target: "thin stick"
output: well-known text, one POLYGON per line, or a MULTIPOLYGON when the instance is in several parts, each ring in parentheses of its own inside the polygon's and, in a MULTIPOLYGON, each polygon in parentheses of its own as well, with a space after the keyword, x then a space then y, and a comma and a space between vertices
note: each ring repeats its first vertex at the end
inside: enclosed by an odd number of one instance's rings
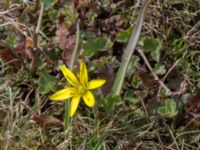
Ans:
POLYGON ((143 98, 142 97, 141 102, 143 107, 148 118, 149 118, 149 114, 145 105, 143 98))
POLYGON ((168 129, 172 137, 177 148, 177 150, 181 150, 180 149, 176 140, 171 129, 168 127, 168 129))
POLYGON ((0 15, 4 15, 10 13, 10 12, 15 10, 19 8, 12 8, 14 9, 10 9, 5 11, 0 12, 0 15))
POLYGON ((200 130, 191 130, 193 131, 189 131, 183 132, 177 135, 175 138, 176 139, 182 136, 188 135, 188 136, 192 134, 199 134, 200 132, 200 130))
POLYGON ((137 51, 143 59, 145 62, 148 68, 154 77, 156 81, 157 80, 159 82, 160 86, 166 90, 166 91, 170 91, 171 93, 171 91, 159 78, 154 72, 150 64, 142 50, 138 49, 137 50, 137 51))
POLYGON ((0 24, 0 27, 6 26, 14 23, 10 22, 5 22, 7 23, 0 24))
POLYGON ((39 45, 38 42, 38 36, 42 20, 43 13, 44 7, 44 5, 42 1, 40 11, 38 19, 37 26, 35 30, 34 37, 33 36, 34 46, 33 53, 34 57, 33 57, 31 66, 31 70, 30 70, 32 74, 35 74, 36 70, 35 72, 36 66, 37 52, 38 51, 36 51, 39 46, 37 45, 39 45))
POLYGON ((37 25, 35 32, 35 40, 34 38, 35 42, 35 47, 38 47, 38 36, 40 29, 42 19, 44 7, 43 1, 41 4, 41 7, 38 20, 37 25))
POLYGON ((191 37, 191 33, 195 31, 196 29, 197 31, 197 29, 200 25, 200 21, 199 21, 188 31, 183 39, 187 39, 190 35, 191 37))
MULTIPOLYGON (((163 119, 163 122, 164 126, 168 129, 174 142, 177 149, 177 150, 181 150, 180 149, 176 140, 176 138, 175 138, 171 129, 166 123, 163 119)), ((173 144, 172 143, 172 145, 173 145, 173 144)))
MULTIPOLYGON (((165 75, 162 80, 162 82, 164 82, 169 74, 177 65, 181 59, 178 59, 168 71, 165 75)), ((158 92, 158 94, 159 94, 162 88, 160 85, 158 92)))
POLYGON ((88 137, 88 129, 86 129, 86 137, 82 150, 87 150, 88 137))

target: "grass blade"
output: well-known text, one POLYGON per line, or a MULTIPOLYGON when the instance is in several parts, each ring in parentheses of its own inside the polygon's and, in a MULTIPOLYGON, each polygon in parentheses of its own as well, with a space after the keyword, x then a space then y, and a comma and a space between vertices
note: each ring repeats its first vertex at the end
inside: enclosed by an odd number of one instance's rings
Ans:
POLYGON ((143 7, 141 8, 140 13, 137 19, 136 25, 130 39, 122 57, 122 61, 120 65, 119 70, 118 70, 116 78, 112 88, 112 94, 115 95, 119 95, 123 84, 124 80, 128 65, 130 61, 131 57, 135 50, 136 45, 139 38, 143 22, 146 8, 149 1, 150 0, 146 0, 144 3, 143 7))

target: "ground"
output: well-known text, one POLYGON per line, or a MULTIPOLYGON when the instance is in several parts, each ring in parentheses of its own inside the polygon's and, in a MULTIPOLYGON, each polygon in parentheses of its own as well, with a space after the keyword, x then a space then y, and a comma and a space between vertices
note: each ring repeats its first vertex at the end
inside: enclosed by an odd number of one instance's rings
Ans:
POLYGON ((129 42, 131 42, 130 36, 138 22, 142 7, 146 0, 76 0, 72 1, 58 0, 2 0, 0 4, 0 149, 5 150, 54 150, 75 149, 102 150, 130 150, 134 149, 143 150, 196 150, 200 149, 200 127, 199 115, 200 111, 200 57, 199 53, 200 45, 200 1, 196 0, 151 0, 147 5, 138 42, 128 66, 122 88, 119 95, 112 95, 111 92, 120 64, 123 60, 122 56, 129 42), (72 70, 76 75, 79 71, 79 65, 80 59, 86 63, 90 79, 104 78, 107 82, 102 88, 93 91, 96 100, 95 107, 89 108, 81 101, 77 111, 72 120, 69 128, 64 131, 64 116, 65 108, 64 101, 50 101, 49 96, 66 86, 67 82, 59 68, 62 64, 69 66, 77 42, 79 46, 72 70), (79 32, 80 38, 76 40, 79 32))

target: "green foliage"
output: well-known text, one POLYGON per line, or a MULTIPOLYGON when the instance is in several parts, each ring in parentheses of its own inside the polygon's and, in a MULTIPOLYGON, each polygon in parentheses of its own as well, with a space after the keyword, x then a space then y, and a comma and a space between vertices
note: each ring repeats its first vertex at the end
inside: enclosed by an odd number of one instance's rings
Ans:
POLYGON ((108 95, 104 100, 104 102, 103 107, 107 114, 112 115, 113 111, 116 105, 117 106, 122 105, 123 104, 122 100, 119 96, 113 95, 108 95))
POLYGON ((65 24, 67 27, 71 27, 72 25, 76 20, 78 16, 77 12, 72 8, 74 7, 70 5, 66 5, 65 7, 60 10, 60 15, 66 16, 65 17, 65 24))
POLYGON ((155 64, 154 71, 157 75, 164 75, 166 73, 166 69, 164 65, 160 64, 156 63, 158 64, 155 64))
POLYGON ((141 91, 139 90, 128 89, 125 94, 124 99, 132 103, 132 104, 136 104, 137 103, 142 99, 143 99, 148 95, 148 91, 146 90, 141 91))
POLYGON ((101 134, 100 139, 99 137, 93 149, 91 150, 101 150, 102 145, 105 139, 109 136, 109 132, 105 132, 101 134))
POLYGON ((57 17, 59 16, 59 12, 57 10, 53 10, 48 12, 49 17, 52 22, 56 22, 57 17))
POLYGON ((85 56, 90 57, 94 55, 98 52, 100 51, 104 51, 109 49, 111 48, 113 43, 112 42, 109 38, 99 37, 101 38, 92 39, 88 40, 84 45, 84 49, 83 54, 85 56))
POLYGON ((138 76, 133 76, 131 83, 131 84, 134 88, 138 88, 142 81, 140 77, 138 76))
POLYGON ((116 37, 116 41, 118 42, 127 43, 131 36, 133 29, 131 26, 130 28, 129 28, 126 30, 119 32, 116 37))
POLYGON ((173 118, 178 113, 177 106, 176 102, 172 99, 169 99, 165 101, 165 105, 159 108, 158 111, 161 115, 167 118, 173 118))
POLYGON ((135 94, 133 90, 127 90, 125 94, 124 99, 134 104, 138 102, 139 100, 138 96, 135 94))
POLYGON ((80 41, 83 43, 90 39, 95 39, 95 34, 94 33, 90 31, 86 31, 82 30, 80 36, 80 41))
POLYGON ((150 52, 151 55, 153 59, 154 60, 158 62, 160 61, 160 50, 162 46, 162 42, 158 39, 143 38, 142 40, 141 38, 140 44, 146 52, 150 52))
POLYGON ((42 74, 39 79, 39 84, 38 88, 40 93, 45 94, 53 90, 54 90, 56 84, 56 80, 55 77, 52 76, 48 74, 42 74))
POLYGON ((128 76, 133 75, 131 74, 135 71, 136 65, 137 67, 139 60, 140 62, 140 57, 139 57, 135 55, 134 54, 131 58, 130 62, 129 62, 126 74, 128 76))
POLYGON ((93 12, 88 12, 87 15, 88 21, 89 19, 89 24, 93 25, 96 17, 97 17, 97 14, 93 12))
POLYGON ((52 7, 57 1, 58 0, 43 0, 45 10, 46 9, 48 9, 52 7))
POLYGON ((102 6, 105 7, 109 6, 109 5, 111 2, 111 0, 102 0, 101 3, 102 1, 102 6))
POLYGON ((13 33, 9 34, 6 40, 10 48, 12 48, 16 47, 17 41, 17 37, 13 34, 11 34, 13 33))

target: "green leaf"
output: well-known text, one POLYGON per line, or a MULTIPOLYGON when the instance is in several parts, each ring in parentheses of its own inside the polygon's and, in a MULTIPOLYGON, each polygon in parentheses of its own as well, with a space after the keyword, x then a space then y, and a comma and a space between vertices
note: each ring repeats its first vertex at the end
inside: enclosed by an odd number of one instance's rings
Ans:
POLYGON ((131 58, 129 63, 128 66, 126 73, 126 77, 127 76, 133 75, 132 74, 136 68, 136 65, 137 67, 139 60, 140 62, 140 57, 139 57, 135 55, 134 54, 131 58))
POLYGON ((135 94, 133 90, 127 90, 125 94, 125 95, 124 99, 134 104, 138 102, 139 101, 139 97, 135 94))
POLYGON ((63 8, 64 9, 59 10, 60 15, 66 16, 65 17, 65 21, 64 23, 67 27, 71 27, 77 19, 78 15, 78 13, 77 13, 72 5, 68 5, 63 8))
POLYGON ((143 39, 143 42, 139 42, 142 43, 143 49, 148 52, 150 52, 150 53, 152 57, 155 61, 159 62, 160 58, 160 49, 162 45, 161 43, 162 43, 160 40, 156 39, 143 39))
POLYGON ((106 112, 110 115, 113 113, 114 106, 121 105, 123 104, 123 102, 119 96, 113 95, 108 95, 105 100, 105 102, 103 106, 106 112))
POLYGON ((56 84, 56 80, 55 77, 51 76, 48 74, 44 74, 40 76, 39 80, 39 84, 38 88, 40 93, 45 94, 53 90, 56 84))
POLYGON ((123 43, 127 43, 131 36, 133 29, 132 27, 128 28, 127 30, 119 32, 116 37, 116 41, 119 42, 123 43))
POLYGON ((52 22, 56 22, 56 20, 58 16, 59 15, 57 10, 51 10, 53 11, 49 11, 48 14, 49 17, 52 22))
POLYGON ((7 41, 7 42, 9 46, 9 47, 13 48, 16 47, 17 41, 17 37, 15 35, 11 34, 9 34, 6 41, 7 41))
POLYGON ((99 51, 103 51, 111 48, 113 44, 109 38, 105 38, 101 37, 101 38, 92 39, 87 41, 84 45, 84 49, 83 54, 85 56, 90 57, 97 53, 99 51))
POLYGON ((114 95, 120 95, 121 90, 123 85, 127 70, 129 62, 130 62, 131 57, 128 56, 132 56, 133 53, 137 44, 141 31, 142 26, 145 14, 145 11, 148 4, 148 2, 146 2, 141 9, 138 17, 136 23, 135 27, 132 33, 127 46, 124 52, 122 57, 122 61, 118 70, 114 83, 112 87, 112 89, 111 93, 114 95))
POLYGON ((82 30, 80 33, 80 42, 84 42, 88 40, 89 39, 94 39, 95 38, 95 34, 94 33, 90 31, 86 31, 82 30))
POLYGON ((158 111, 161 115, 165 115, 166 114, 166 110, 165 107, 160 107, 158 110, 158 111))
POLYGON ((152 70, 154 70, 154 74, 155 73, 158 75, 162 75, 166 73, 166 70, 164 65, 159 64, 155 64, 155 68, 152 70))
POLYGON ((46 9, 48 9, 54 5, 57 1, 58 0, 43 0, 45 10, 46 9))
POLYGON ((97 13, 90 11, 86 14, 86 15, 89 22, 87 22, 91 25, 95 23, 94 22, 97 16, 98 16, 97 13))
POLYGON ((167 118, 173 118, 178 112, 177 105, 175 101, 171 99, 169 99, 165 101, 165 105, 159 108, 158 111, 161 115, 167 118))
POLYGON ((138 76, 133 76, 131 83, 131 84, 134 88, 138 88, 142 81, 140 77, 138 76))
POLYGON ((176 115, 177 111, 177 107, 176 109, 177 106, 175 101, 171 100, 167 100, 166 103, 166 108, 167 112, 171 114, 171 116, 172 116, 176 115))
POLYGON ((111 1, 112 0, 101 0, 102 6, 106 8, 107 7, 110 5, 111 1))

